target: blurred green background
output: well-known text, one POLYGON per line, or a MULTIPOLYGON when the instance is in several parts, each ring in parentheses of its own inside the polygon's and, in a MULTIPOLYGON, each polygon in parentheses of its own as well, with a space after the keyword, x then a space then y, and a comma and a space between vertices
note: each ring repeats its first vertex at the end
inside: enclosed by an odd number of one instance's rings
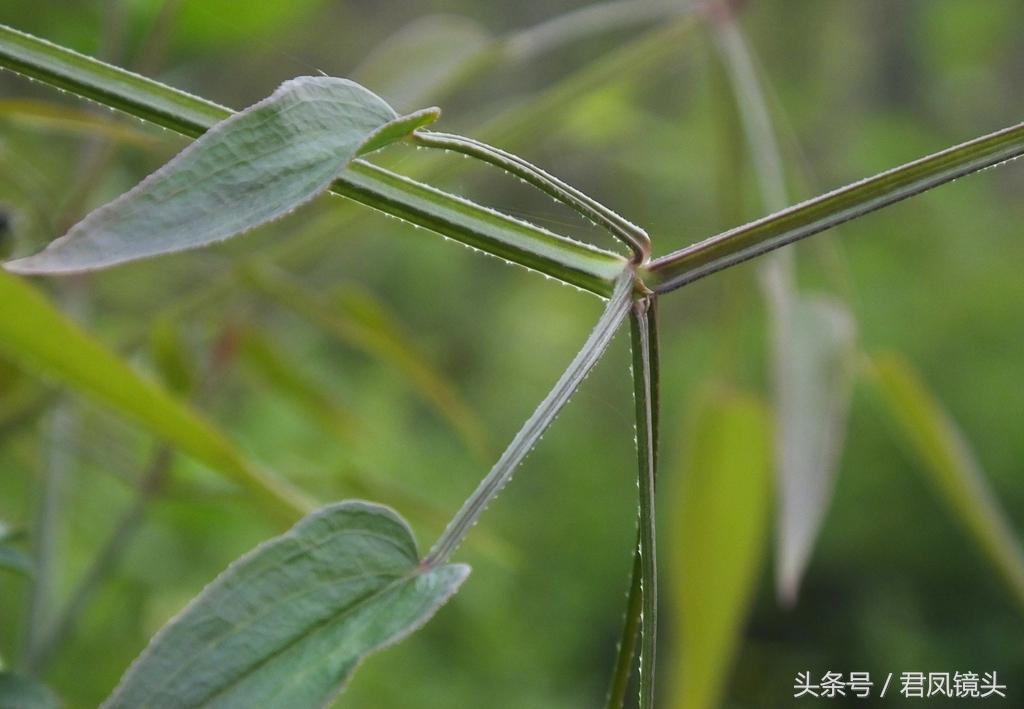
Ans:
MULTIPOLYGON (((425 548, 571 359, 602 307, 597 299, 330 196, 223 247, 146 261, 71 281, 36 281, 102 340, 157 377, 169 357, 204 380, 199 405, 246 451, 324 501, 359 496, 390 504, 409 518, 425 548), (313 302, 297 307, 251 272, 255 268, 306 292, 313 302)), ((291 76, 319 73, 356 78, 403 110, 437 102, 445 110, 439 128, 478 137, 521 154, 647 228, 660 255, 764 213, 721 62, 705 24, 670 13, 626 13, 609 28, 541 52, 518 32, 582 6, 568 2, 352 1, 126 0, 122 2, 36 1, 4 4, 0 21, 235 108, 250 105, 291 76)), ((357 707, 594 707, 603 701, 622 617, 637 512, 627 342, 621 336, 457 556, 475 569, 465 588, 418 635, 366 661, 339 704, 357 707)), ((997 671, 1014 706, 1024 697, 1024 609, 955 518, 860 382, 854 393, 835 497, 794 608, 775 601, 770 521, 755 525, 755 585, 721 706, 788 707, 797 672, 997 671)), ((1024 66, 1024 5, 1017 0, 773 1, 744 3, 738 19, 759 61, 791 171, 791 195, 801 199, 1018 121, 1024 66)), ((957 421, 1018 533, 1024 526, 1021 354, 1024 350, 1024 171, 1013 165, 972 176, 795 246, 802 284, 842 295, 856 315, 861 349, 900 351, 957 421)), ((232 559, 279 530, 272 519, 210 472, 179 457, 113 572, 103 578, 74 628, 46 664, 43 676, 71 708, 96 706, 156 630, 232 559)), ((709 400, 771 400, 765 309, 752 264, 697 283, 662 302, 663 444, 659 516, 664 577, 659 704, 680 707, 679 551, 707 543, 728 550, 729 518, 688 535, 680 520, 699 422, 709 400)), ((65 602, 131 502, 157 444, 104 409, 4 365, 0 372, 0 521, 30 531, 45 470, 65 456, 51 608, 65 602)), ((174 135, 4 73, 0 78, 0 249, 20 256, 40 248, 88 211, 129 188, 186 144, 174 135)), ((567 235, 611 246, 606 237, 500 172, 396 147, 379 161, 567 235)), ((25 634, 28 579, 0 569, 0 657, 16 668, 25 634)), ((742 451, 752 444, 744 437, 724 443, 742 451)), ((772 495, 765 483, 748 504, 772 495)))

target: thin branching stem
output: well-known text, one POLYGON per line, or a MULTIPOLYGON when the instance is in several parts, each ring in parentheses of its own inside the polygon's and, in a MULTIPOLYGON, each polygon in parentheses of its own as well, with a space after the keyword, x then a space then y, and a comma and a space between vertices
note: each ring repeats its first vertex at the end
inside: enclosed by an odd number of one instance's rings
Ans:
POLYGON ((128 510, 122 515, 107 539, 45 635, 33 649, 25 662, 30 667, 36 669, 44 668, 54 653, 72 634, 75 626, 102 583, 117 567, 141 526, 152 499, 159 491, 174 456, 173 450, 163 445, 158 449, 147 471, 140 482, 136 496, 128 510))
POLYGON ((41 644, 50 620, 58 566, 57 552, 60 521, 63 516, 63 499, 75 459, 72 442, 76 439, 76 414, 73 402, 61 399, 49 417, 47 456, 42 489, 34 523, 32 548, 34 560, 32 581, 27 607, 24 658, 25 670, 33 674, 36 669, 31 660, 41 644))
POLYGON ((520 157, 477 140, 452 134, 427 131, 416 131, 412 136, 412 140, 419 145, 461 153, 498 167, 525 181, 576 211, 597 225, 602 227, 632 250, 634 263, 642 263, 649 257, 651 250, 650 238, 644 230, 589 196, 520 157))
POLYGON ((803 202, 750 223, 727 231, 652 261, 643 274, 646 284, 658 293, 671 291, 698 279, 882 208, 968 174, 1009 161, 1024 154, 1024 122, 961 144, 803 202))
POLYGON ((652 298, 644 298, 634 302, 630 317, 633 364, 634 393, 636 409, 639 502, 639 543, 638 548, 641 565, 641 581, 642 603, 639 675, 641 709, 653 709, 655 693, 655 673, 657 638, 657 572, 655 496, 657 423, 658 417, 655 412, 658 384, 656 331, 653 322, 652 298))
POLYGON ((638 536, 634 547, 630 581, 622 630, 618 646, 606 701, 606 709, 622 709, 628 691, 630 679, 633 671, 642 616, 642 566, 639 547, 640 541, 638 529, 638 536))
MULTIPOLYGON (((331 192, 457 240, 472 247, 538 271, 602 296, 607 296, 623 264, 620 256, 544 230, 357 159, 332 183, 331 192)), ((0 24, 0 67, 29 77, 194 138, 232 115, 231 109, 0 24)))
POLYGON ((510 480, 514 471, 534 446, 604 353, 630 310, 635 286, 633 269, 629 268, 621 274, 602 314, 590 336, 551 390, 520 430, 492 468, 456 514, 422 563, 423 568, 433 568, 445 563, 460 544, 486 508, 510 480))

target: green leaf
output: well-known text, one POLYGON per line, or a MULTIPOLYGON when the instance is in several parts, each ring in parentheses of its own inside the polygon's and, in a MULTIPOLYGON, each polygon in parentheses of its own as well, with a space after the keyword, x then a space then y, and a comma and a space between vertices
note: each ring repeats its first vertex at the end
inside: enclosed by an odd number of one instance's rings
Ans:
POLYGON ((134 709, 141 707, 320 707, 330 702, 366 655, 399 641, 425 623, 457 590, 470 571, 464 564, 429 567, 419 564, 415 543, 407 524, 387 507, 360 501, 347 501, 328 506, 307 516, 288 532, 261 545, 232 564, 157 635, 126 673, 104 707, 134 709))
POLYGON ((26 676, 9 672, 0 671, 0 709, 59 709, 61 703, 49 688, 26 676))
POLYGON ((795 602, 800 583, 832 496, 845 427, 855 363, 855 323, 849 310, 840 302, 824 297, 791 294, 775 314, 777 333, 777 419, 776 451, 779 513, 777 519, 777 589, 779 597, 789 603, 795 602))
POLYGON ((155 173, 124 195, 95 211, 38 254, 7 263, 5 268, 16 273, 76 273, 150 256, 204 246, 235 236, 286 214, 326 190, 337 175, 357 154, 384 146, 437 117, 436 109, 399 117, 383 100, 352 81, 327 77, 302 77, 286 81, 269 97, 217 124, 155 173))
POLYGON ((311 509, 310 502, 284 482, 271 476, 249 461, 211 424, 187 405, 151 381, 141 376, 120 358, 72 322, 22 279, 0 271, 0 355, 39 375, 62 382, 108 406, 145 427, 148 431, 243 486, 289 521, 311 509))
POLYGON ((1013 159, 1024 154, 1024 122, 966 142, 803 202, 750 223, 727 231, 652 261, 647 268, 646 281, 648 286, 661 293, 673 290, 710 274, 895 203, 963 176, 1013 159))
POLYGON ((868 360, 866 370, 874 390, 906 446, 916 455, 929 479, 955 516, 1006 580, 1017 600, 1024 606, 1024 552, 1019 537, 986 481, 983 470, 962 432, 948 413, 927 387, 910 363, 897 354, 879 354, 868 360))
MULTIPOLYGON (((332 184, 331 191, 507 260, 604 296, 609 294, 625 260, 612 253, 568 239, 357 159, 332 184)), ((43 82, 195 138, 233 113, 224 107, 0 24, 0 67, 43 82)), ((550 116, 550 107, 537 115, 550 116)))
POLYGON ((769 418, 761 403, 741 395, 717 392, 702 397, 695 411, 695 425, 688 439, 689 454, 671 498, 673 513, 669 536, 675 580, 671 599, 678 622, 678 643, 675 674, 677 685, 672 706, 682 709, 712 709, 718 706, 753 596, 764 554, 767 521, 771 500, 771 435, 769 418))

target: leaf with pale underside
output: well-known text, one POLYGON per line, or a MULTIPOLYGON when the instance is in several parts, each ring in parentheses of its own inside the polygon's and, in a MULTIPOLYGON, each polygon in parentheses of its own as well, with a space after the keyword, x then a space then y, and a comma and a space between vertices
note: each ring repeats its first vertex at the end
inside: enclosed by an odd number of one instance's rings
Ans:
POLYGON ((405 522, 387 507, 360 501, 346 501, 323 508, 300 521, 292 530, 267 542, 232 564, 153 639, 103 706, 107 709, 153 707, 321 707, 332 699, 365 656, 398 641, 425 623, 458 589, 469 573, 469 567, 457 563, 429 568, 420 564, 412 534, 405 522))
POLYGON ((845 428, 854 371, 855 325, 851 312, 841 302, 821 296, 793 295, 776 313, 779 342, 776 368, 778 380, 776 454, 779 489, 779 514, 777 520, 777 591, 780 598, 789 603, 795 602, 801 580, 832 497, 845 428))
POLYGON ((209 245, 237 235, 282 216, 323 192, 355 156, 388 145, 438 117, 435 108, 400 117, 379 97, 352 81, 329 77, 302 77, 286 81, 269 97, 219 123, 156 172, 116 200, 96 210, 38 254, 7 263, 7 270, 27 274, 49 274, 82 272, 150 256, 209 245))
MULTIPOLYGON (((583 244, 480 206, 469 201, 356 159, 339 175, 330 188, 332 192, 452 238, 467 245, 606 297, 610 293, 615 280, 624 265, 624 259, 610 252, 583 244)), ((0 67, 66 90, 196 139, 231 114, 230 109, 7 27, 0 24, 0 67)), ((584 84, 593 86, 593 76, 584 84)), ((531 110, 531 115, 543 113, 531 110)))

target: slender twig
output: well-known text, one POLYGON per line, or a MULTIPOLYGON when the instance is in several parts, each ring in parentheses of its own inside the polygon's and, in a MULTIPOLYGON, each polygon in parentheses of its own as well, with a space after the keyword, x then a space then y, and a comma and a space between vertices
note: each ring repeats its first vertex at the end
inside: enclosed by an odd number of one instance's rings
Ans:
POLYGON ((622 709, 625 700, 633 670, 642 615, 642 566, 639 547, 640 540, 639 531, 634 549, 631 575, 622 630, 606 701, 606 709, 622 709))
MULTIPOLYGON (((330 191, 500 257, 604 296, 608 295, 623 260, 618 255, 566 238, 520 221, 357 159, 338 175, 330 191)), ((194 138, 233 114, 228 108, 0 24, 0 67, 47 83, 194 138)))
MULTIPOLYGON (((799 400, 801 387, 792 364, 794 360, 794 306, 800 294, 795 275, 795 253, 790 249, 775 251, 762 260, 760 268, 761 284, 768 306, 771 347, 771 368, 775 406, 779 414, 775 432, 774 461, 779 490, 776 539, 777 555, 776 591, 779 600, 787 605, 795 604, 802 569, 812 549, 815 528, 814 515, 792 509, 792 489, 797 488, 801 499, 806 481, 793 478, 794 471, 800 467, 800 460, 794 460, 794 452, 801 449, 821 450, 821 455, 815 459, 816 473, 827 481, 840 449, 850 393, 848 383, 842 376, 826 386, 830 398, 811 414, 829 421, 816 431, 808 431, 805 426, 788 413, 797 410, 806 403, 799 400), (792 522, 796 517, 809 518, 812 532, 808 535, 794 531, 792 522)), ((782 210, 788 203, 785 173, 777 133, 765 95, 766 83, 757 67, 754 54, 734 14, 726 11, 714 15, 717 44, 735 97, 736 112, 742 123, 749 152, 765 208, 769 211, 782 210)), ((827 503, 831 488, 825 488, 823 503, 827 503)), ((825 508, 819 507, 818 522, 825 508)))
POLYGON ((630 318, 633 361, 634 390, 636 409, 639 501, 639 555, 641 563, 641 586, 642 596, 641 639, 639 675, 641 709, 651 709, 654 705, 656 651, 657 643, 657 573, 655 496, 657 421, 654 407, 657 400, 657 344, 653 336, 656 332, 651 323, 654 318, 651 298, 643 298, 634 303, 630 318))
MULTIPOLYGON (((640 547, 642 531, 639 527, 634 552, 630 584, 624 621, 606 704, 607 709, 622 709, 632 672, 643 610, 641 585, 643 572, 640 547)), ((647 394, 650 403, 651 439, 649 444, 653 457, 653 484, 656 489, 657 468, 659 456, 660 408, 659 390, 660 370, 656 309, 657 298, 650 298, 646 322, 647 338, 650 344, 647 360, 650 372, 651 389, 647 394)), ((638 486, 645 482, 640 478, 638 473, 638 486)), ((636 373, 637 363, 634 359, 634 377, 636 373)))
POLYGON ((602 314, 590 336, 551 390, 516 435, 499 459, 458 511, 422 563, 423 568, 433 568, 446 562, 486 508, 508 482, 514 472, 604 353, 628 313, 635 286, 633 270, 628 267, 620 276, 602 314))
MULTIPOLYGON (((145 515, 153 501, 163 492, 166 480, 176 455, 174 447, 160 444, 137 485, 135 497, 128 509, 124 511, 90 566, 82 576, 62 610, 37 648, 28 654, 28 666, 38 669, 44 667, 54 652, 73 631, 75 626, 100 585, 118 565, 145 519, 145 515)), ((192 399, 199 404, 209 399, 221 377, 221 373, 236 353, 230 348, 221 347, 219 341, 211 350, 207 372, 194 388, 192 399)))
MULTIPOLYGON (((66 400, 59 401, 51 413, 47 432, 48 454, 43 481, 42 491, 36 513, 32 539, 34 569, 27 607, 24 658, 30 658, 39 646, 50 614, 56 573, 56 553, 58 526, 61 515, 63 494, 70 468, 74 463, 75 456, 69 443, 74 437, 75 416, 72 403, 66 400)), ((27 663, 25 669, 31 672, 33 667, 27 663)))
POLYGON ((174 458, 174 451, 168 447, 162 447, 157 450, 149 467, 139 484, 137 494, 131 505, 119 520, 89 567, 82 577, 48 632, 26 658, 26 667, 37 671, 46 665, 53 653, 73 631, 75 624, 102 583, 117 566, 143 522, 150 503, 159 493, 174 458))
POLYGON ((630 248, 633 254, 633 263, 645 262, 651 251, 650 239, 646 232, 609 208, 559 179, 516 155, 467 137, 444 133, 424 131, 416 131, 412 137, 413 141, 422 146, 452 151, 470 156, 500 168, 536 187, 550 196, 568 206, 607 231, 630 248))
POLYGON ((659 293, 668 292, 711 274, 908 198, 971 173, 1009 161, 1024 154, 1024 122, 961 144, 803 202, 745 225, 727 231, 652 261, 643 275, 648 286, 659 293))
MULTIPOLYGON (((732 12, 727 7, 721 13, 713 13, 716 42, 735 98, 738 117, 743 127, 747 146, 765 209, 769 212, 776 212, 785 208, 790 202, 786 188, 786 177, 775 131, 752 54, 732 12)), ((779 344, 786 307, 795 290, 794 260, 792 250, 779 250, 763 260, 761 267, 762 285, 772 313, 772 326, 776 345, 775 359, 777 365, 780 354, 779 344)))

